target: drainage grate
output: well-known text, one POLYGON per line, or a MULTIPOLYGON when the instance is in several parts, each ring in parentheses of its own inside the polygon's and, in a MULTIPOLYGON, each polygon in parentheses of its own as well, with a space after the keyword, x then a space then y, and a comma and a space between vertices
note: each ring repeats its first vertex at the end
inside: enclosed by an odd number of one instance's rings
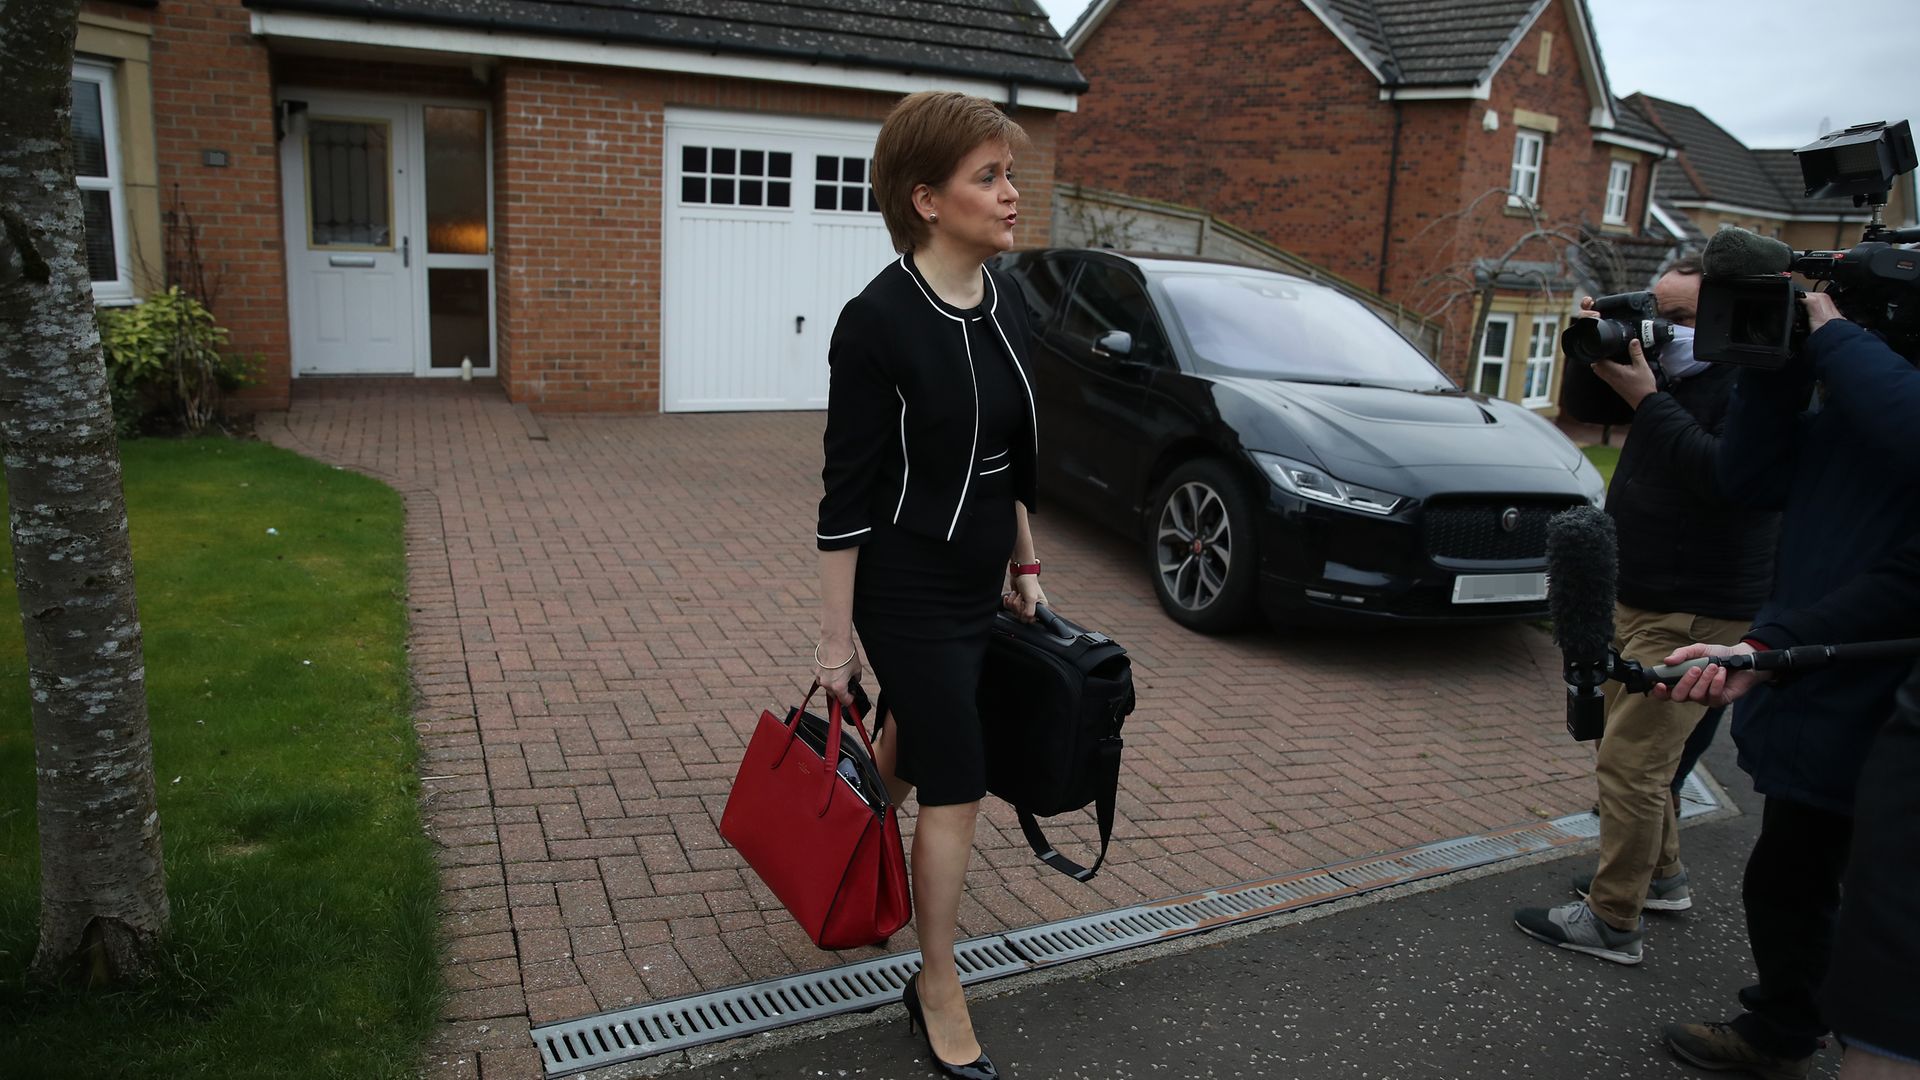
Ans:
MULTIPOLYGON (((754 983, 539 1027, 533 1031, 548 1076, 558 1076, 773 1029, 818 1018, 872 1009, 898 1000, 906 981, 919 966, 918 952, 885 956, 808 974, 754 983)), ((993 936, 963 941, 955 951, 964 985, 1030 969, 1033 965, 1004 938, 993 936)))
MULTIPOLYGON (((1389 886, 1504 861, 1598 835, 1598 820, 1592 813, 1582 813, 1303 872, 968 940, 956 948, 963 983, 971 984, 1243 922, 1389 886)), ((920 966, 917 950, 806 974, 763 981, 533 1028, 547 1076, 557 1077, 841 1014, 866 1011, 896 1002, 907 979, 920 966)), ((1719 803, 1696 774, 1683 786, 1681 819, 1717 810, 1719 803)))

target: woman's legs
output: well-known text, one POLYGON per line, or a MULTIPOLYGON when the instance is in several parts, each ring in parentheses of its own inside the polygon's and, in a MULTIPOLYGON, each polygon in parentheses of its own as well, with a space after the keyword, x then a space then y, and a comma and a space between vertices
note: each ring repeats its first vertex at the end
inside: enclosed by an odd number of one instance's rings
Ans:
POLYGON ((922 806, 918 815, 911 859, 916 927, 924 961, 918 986, 930 1040, 936 1056, 952 1065, 975 1061, 981 1054, 964 998, 954 955, 958 908, 974 838, 979 801, 958 804, 922 806))

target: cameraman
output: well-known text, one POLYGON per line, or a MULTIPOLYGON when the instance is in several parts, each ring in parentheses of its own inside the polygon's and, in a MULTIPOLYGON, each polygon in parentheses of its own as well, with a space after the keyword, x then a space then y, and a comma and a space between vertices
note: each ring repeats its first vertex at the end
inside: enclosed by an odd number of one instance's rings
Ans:
MULTIPOLYGON (((1833 948, 1833 960, 1819 998, 1821 1014, 1849 1048, 1842 1078, 1920 1077, 1920 988, 1912 974, 1920 969, 1920 788, 1913 779, 1920 776, 1920 664, 1897 694, 1894 715, 1877 733, 1858 784, 1854 829, 1833 948)), ((1920 636, 1920 535, 1916 535, 1891 557, 1809 609, 1776 615, 1769 624, 1754 629, 1740 646, 1693 645, 1669 655, 1667 663, 1752 650, 1755 641, 1774 647, 1920 636)), ((1672 689, 1672 698, 1716 704, 1734 702, 1774 676, 1772 672, 1734 671, 1713 667, 1687 673, 1672 689)))
MULTIPOLYGON (((1831 297, 1816 293, 1803 298, 1809 329, 1797 370, 1743 370, 1736 384, 1717 472, 1727 494, 1748 504, 1784 508, 1773 588, 1750 636, 1767 645, 1792 645, 1800 632, 1829 631, 1820 602, 1838 592, 1858 626, 1898 616, 1899 594, 1880 577, 1920 528, 1920 371, 1878 337, 1841 316, 1831 297), (1818 409, 1802 411, 1816 382, 1820 391, 1818 409)), ((1693 700, 1738 696, 1733 727, 1741 762, 1765 800, 1761 829, 1746 869, 1743 896, 1759 983, 1738 995, 1747 1011, 1727 1024, 1669 1024, 1664 1034, 1676 1055, 1709 1068, 1745 1069, 1771 1076, 1805 1076, 1820 1038, 1828 1029, 1815 1000, 1826 971, 1853 825, 1855 789, 1875 733, 1894 710, 1896 692, 1913 665, 1889 660, 1816 671, 1775 686, 1736 676, 1731 695, 1723 668, 1682 681, 1675 689, 1693 700)), ((1897 949, 1915 929, 1910 919, 1884 943, 1897 949)), ((1909 1009, 1900 1030, 1913 1028, 1909 1009)))
MULTIPOLYGON (((1673 338, 1658 350, 1657 374, 1637 340, 1629 340, 1628 364, 1602 358, 1591 368, 1635 413, 1608 491, 1606 509, 1616 522, 1619 559, 1614 648, 1624 657, 1651 665, 1688 641, 1737 643, 1769 589, 1777 516, 1728 504, 1717 493, 1713 467, 1736 369, 1703 363, 1692 357, 1693 330, 1702 280, 1698 261, 1676 263, 1653 287, 1656 312, 1673 324, 1673 338)), ((1685 745, 1705 711, 1693 703, 1663 701, 1626 693, 1614 682, 1607 692, 1606 724, 1597 755, 1601 852, 1598 872, 1573 879, 1579 900, 1553 908, 1520 909, 1514 919, 1520 930, 1549 944, 1624 964, 1640 963, 1644 936, 1643 909, 1678 911, 1691 907, 1688 877, 1680 859, 1677 814, 1670 788, 1685 745)), ((1580 317, 1596 317, 1588 297, 1580 317)))

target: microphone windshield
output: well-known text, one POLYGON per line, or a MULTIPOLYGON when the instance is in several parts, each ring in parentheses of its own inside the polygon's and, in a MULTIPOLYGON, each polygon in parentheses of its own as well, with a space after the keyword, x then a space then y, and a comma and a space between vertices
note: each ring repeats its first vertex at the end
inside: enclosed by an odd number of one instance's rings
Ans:
POLYGON ((1551 517, 1547 529, 1548 605, 1554 625, 1554 639, 1570 662, 1605 662, 1614 636, 1614 612, 1617 572, 1617 546, 1614 522, 1603 510, 1581 505, 1551 517))
POLYGON ((1715 278, 1759 276, 1786 273, 1792 267, 1793 251, 1785 243, 1736 227, 1720 229, 1710 240, 1701 255, 1701 264, 1705 276, 1715 278))

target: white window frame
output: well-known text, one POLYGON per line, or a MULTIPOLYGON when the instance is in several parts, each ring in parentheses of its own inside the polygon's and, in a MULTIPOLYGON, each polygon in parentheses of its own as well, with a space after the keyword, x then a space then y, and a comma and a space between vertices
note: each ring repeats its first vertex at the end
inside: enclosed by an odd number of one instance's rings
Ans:
POLYGON ((1634 167, 1630 161, 1613 160, 1610 165, 1602 223, 1616 225, 1626 225, 1634 167))
POLYGON ((1559 322, 1557 315, 1534 316, 1531 321, 1529 344, 1522 390, 1522 405, 1535 408, 1553 405, 1554 362, 1559 322), (1531 386, 1539 392, 1531 394, 1527 392, 1531 386))
POLYGON ((111 305, 130 304, 134 302, 132 265, 129 257, 123 168, 120 150, 121 133, 117 111, 116 73, 112 64, 88 60, 75 60, 72 69, 72 80, 97 84, 99 88, 108 177, 76 177, 76 187, 82 191, 103 190, 108 192, 117 276, 114 281, 94 281, 92 285, 96 303, 111 305))
POLYGON ((1468 388, 1471 392, 1480 393, 1486 367, 1493 366, 1499 369, 1498 393, 1492 396, 1505 399, 1507 391, 1507 377, 1508 363, 1512 353, 1517 316, 1507 313, 1495 313, 1488 316, 1476 360, 1472 379, 1468 388), (1505 327, 1505 349, 1499 354, 1488 354, 1486 345, 1488 329, 1497 323, 1505 327))
POLYGON ((1508 204, 1514 206, 1538 205, 1541 176, 1544 160, 1545 133, 1523 128, 1517 129, 1510 172, 1508 204))

